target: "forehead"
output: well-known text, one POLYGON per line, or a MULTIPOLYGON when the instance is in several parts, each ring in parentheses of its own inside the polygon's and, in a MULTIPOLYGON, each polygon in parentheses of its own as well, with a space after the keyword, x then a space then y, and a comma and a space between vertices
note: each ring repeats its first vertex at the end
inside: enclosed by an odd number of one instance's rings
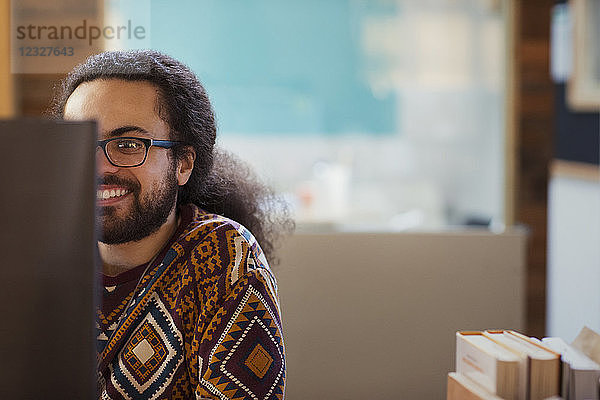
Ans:
POLYGON ((101 134, 122 126, 139 126, 149 131, 162 131, 168 128, 165 123, 158 115, 157 108, 158 93, 156 86, 146 81, 128 81, 117 79, 100 79, 80 84, 69 97, 65 105, 64 118, 70 120, 86 120, 93 119, 98 121, 101 134))

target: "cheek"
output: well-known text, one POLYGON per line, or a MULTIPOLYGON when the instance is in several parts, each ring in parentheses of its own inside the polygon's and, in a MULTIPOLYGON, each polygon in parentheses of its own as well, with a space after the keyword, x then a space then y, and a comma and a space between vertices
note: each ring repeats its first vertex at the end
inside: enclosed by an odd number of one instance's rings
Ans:
POLYGON ((168 154, 166 149, 157 149, 164 154, 153 154, 149 154, 144 164, 146 173, 153 176, 158 176, 165 175, 167 171, 171 170, 172 161, 168 154))
POLYGON ((176 172, 173 169, 171 159, 165 154, 149 154, 146 161, 142 166, 131 168, 132 173, 141 185, 141 192, 147 195, 161 188, 168 177, 176 172))
POLYGON ((137 178, 141 185, 141 191, 144 195, 148 196, 152 196, 154 193, 158 193, 164 185, 170 174, 173 174, 169 169, 169 165, 166 165, 160 168, 156 167, 148 170, 145 170, 143 174, 139 174, 137 178))
POLYGON ((148 156, 145 163, 138 167, 131 168, 131 172, 134 174, 141 184, 146 185, 151 184, 155 181, 160 179, 165 173, 168 164, 161 161, 153 160, 148 156))

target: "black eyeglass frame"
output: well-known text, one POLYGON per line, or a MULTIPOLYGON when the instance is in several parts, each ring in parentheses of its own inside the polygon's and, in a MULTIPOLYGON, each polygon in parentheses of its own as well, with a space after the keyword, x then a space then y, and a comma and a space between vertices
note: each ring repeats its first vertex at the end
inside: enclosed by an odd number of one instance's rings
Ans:
POLYGON ((147 158, 148 153, 149 149, 153 146, 158 147, 165 148, 169 149, 179 145, 183 145, 186 143, 181 141, 159 140, 149 138, 131 137, 124 137, 121 136, 97 141, 97 147, 101 147, 103 151, 105 156, 111 165, 121 168, 128 168, 140 166, 144 164, 147 158), (106 148, 107 144, 113 141, 118 140, 122 140, 127 139, 138 140, 145 144, 145 152, 143 160, 139 163, 134 165, 127 165, 127 166, 116 164, 109 156, 106 148))

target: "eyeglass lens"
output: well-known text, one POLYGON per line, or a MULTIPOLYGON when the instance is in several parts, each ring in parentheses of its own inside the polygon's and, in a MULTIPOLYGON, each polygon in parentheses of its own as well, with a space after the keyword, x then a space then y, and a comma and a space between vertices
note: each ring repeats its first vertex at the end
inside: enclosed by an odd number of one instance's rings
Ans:
POLYGON ((131 166, 139 164, 143 162, 146 155, 146 146, 143 141, 129 138, 125 138, 123 139, 118 139, 108 142, 106 146, 106 151, 109 158, 113 163, 122 166, 131 166))

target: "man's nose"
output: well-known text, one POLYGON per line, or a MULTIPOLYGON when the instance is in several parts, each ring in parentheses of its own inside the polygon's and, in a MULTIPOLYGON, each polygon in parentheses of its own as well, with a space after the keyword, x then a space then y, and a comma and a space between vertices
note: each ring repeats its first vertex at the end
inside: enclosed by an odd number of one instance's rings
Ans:
POLYGON ((101 147, 97 147, 96 152, 96 163, 97 175, 101 175, 105 173, 114 173, 120 168, 115 166, 110 163, 101 147))

